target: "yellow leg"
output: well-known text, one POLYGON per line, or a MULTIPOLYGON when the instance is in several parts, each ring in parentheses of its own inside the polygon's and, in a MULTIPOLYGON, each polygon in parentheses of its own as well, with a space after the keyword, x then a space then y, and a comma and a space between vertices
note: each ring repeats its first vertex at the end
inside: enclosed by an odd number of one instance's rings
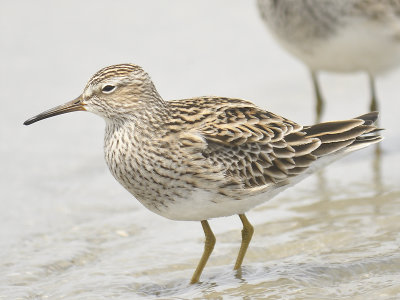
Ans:
POLYGON ((317 74, 315 71, 311 71, 311 75, 313 83, 315 96, 316 102, 316 107, 315 105, 316 113, 316 123, 318 123, 321 121, 323 109, 324 109, 324 101, 320 89, 318 81, 317 74))
POLYGON ((205 239, 205 244, 203 254, 192 277, 191 282, 191 284, 197 283, 208 260, 208 259, 212 252, 214 248, 215 242, 216 244, 216 239, 206 219, 201 222, 205 235, 206 241, 205 239))
POLYGON ((234 269, 236 270, 240 268, 242 263, 248 247, 255 229, 253 227, 248 220, 244 214, 239 214, 239 216, 241 220, 243 225, 242 234, 242 241, 238 256, 235 264, 234 269))

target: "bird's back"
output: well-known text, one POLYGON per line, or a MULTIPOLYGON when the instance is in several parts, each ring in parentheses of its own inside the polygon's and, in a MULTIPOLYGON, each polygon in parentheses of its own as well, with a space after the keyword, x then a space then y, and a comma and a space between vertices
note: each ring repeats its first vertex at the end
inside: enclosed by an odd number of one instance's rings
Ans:
POLYGON ((220 192, 235 197, 281 185, 307 170, 313 163, 321 158, 341 153, 350 152, 380 140, 380 136, 375 133, 377 129, 373 124, 377 117, 377 112, 367 114, 350 120, 327 122, 305 127, 282 117, 259 108, 250 102, 244 100, 213 97, 173 101, 168 103, 175 108, 177 117, 173 119, 173 126, 177 126, 181 129, 187 127, 183 134, 185 142, 184 147, 191 147, 190 136, 198 137, 192 145, 198 144, 194 148, 201 154, 203 166, 219 166, 224 173, 225 179, 222 183, 220 192))

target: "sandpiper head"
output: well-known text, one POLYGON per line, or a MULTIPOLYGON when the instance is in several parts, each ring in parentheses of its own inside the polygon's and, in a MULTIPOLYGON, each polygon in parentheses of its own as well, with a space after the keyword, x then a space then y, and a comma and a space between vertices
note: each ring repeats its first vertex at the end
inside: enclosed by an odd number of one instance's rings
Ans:
POLYGON ((157 100, 162 101, 155 88, 148 74, 139 66, 132 64, 119 64, 106 67, 94 74, 87 84, 82 94, 74 100, 46 111, 24 122, 24 125, 28 125, 43 119, 62 114, 74 111, 89 111, 99 115, 108 120, 134 115, 134 112, 142 108, 144 103, 148 103, 157 100))

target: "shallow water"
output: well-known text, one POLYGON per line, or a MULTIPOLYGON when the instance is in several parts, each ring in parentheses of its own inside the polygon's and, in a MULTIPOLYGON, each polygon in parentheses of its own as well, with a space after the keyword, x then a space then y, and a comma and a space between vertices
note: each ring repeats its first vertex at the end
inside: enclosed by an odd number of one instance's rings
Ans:
MULTIPOLYGON (((254 3, 247 1, 119 1, 112 4, 106 1, 45 1, 25 2, 5 1, 0 12, 2 104, 0 123, 0 161, 2 168, 0 184, 0 299, 222 299, 395 299, 400 297, 400 170, 400 137, 397 118, 399 107, 398 93, 399 71, 380 77, 378 83, 384 140, 379 147, 371 147, 348 156, 246 214, 256 230, 241 271, 232 271, 240 242, 241 222, 236 216, 209 221, 218 241, 199 284, 188 285, 203 248, 203 233, 199 222, 174 222, 150 213, 116 183, 106 168, 102 154, 103 121, 93 115, 81 113, 61 116, 27 127, 21 126, 24 120, 41 111, 67 101, 78 95, 91 74, 105 65, 131 61, 141 65, 151 74, 160 93, 167 99, 213 94, 250 99, 260 106, 305 124, 313 122, 311 89, 305 68, 279 48, 267 33, 258 17, 254 3)), ((322 82, 328 102, 324 120, 354 117, 367 111, 367 76, 356 74, 343 76, 323 75, 322 82)))

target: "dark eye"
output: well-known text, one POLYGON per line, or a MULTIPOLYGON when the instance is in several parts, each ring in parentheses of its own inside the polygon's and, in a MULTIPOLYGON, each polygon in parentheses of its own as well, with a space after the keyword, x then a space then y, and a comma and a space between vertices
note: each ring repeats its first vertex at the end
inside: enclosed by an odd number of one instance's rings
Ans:
POLYGON ((115 90, 116 86, 110 85, 106 85, 102 88, 102 92, 106 93, 110 93, 115 90))

